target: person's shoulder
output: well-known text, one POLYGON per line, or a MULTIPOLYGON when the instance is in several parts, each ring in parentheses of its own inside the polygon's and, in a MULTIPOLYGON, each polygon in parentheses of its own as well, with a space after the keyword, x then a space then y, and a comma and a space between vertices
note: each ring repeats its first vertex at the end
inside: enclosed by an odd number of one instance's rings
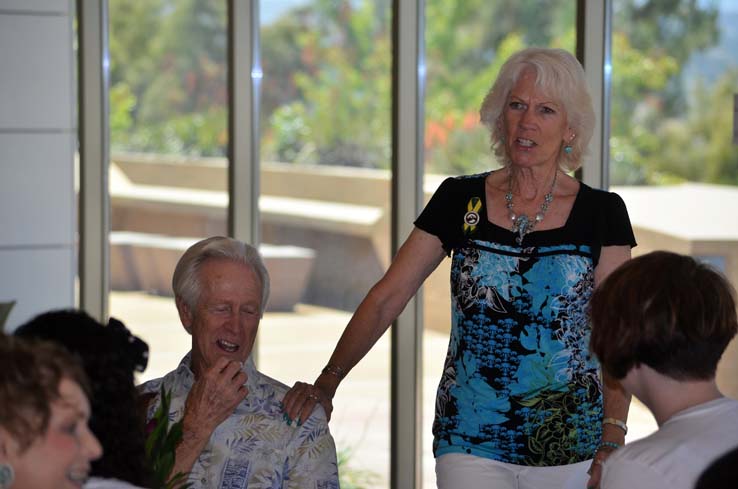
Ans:
POLYGON ((486 172, 454 176, 447 178, 444 183, 449 181, 449 185, 455 188, 466 189, 472 187, 476 187, 483 183, 490 174, 491 170, 486 172))
POLYGON ((658 477, 665 485, 659 487, 666 487, 679 488, 684 481, 694 481, 706 464, 705 456, 691 447, 679 442, 680 438, 678 433, 662 428, 648 436, 627 444, 613 453, 606 462, 610 471, 620 474, 629 474, 633 477, 640 478, 644 472, 658 477), (674 446, 679 446, 680 450, 674 450, 674 446))
MULTIPOLYGON (((259 371, 255 371, 258 378, 256 384, 260 392, 254 393, 262 397, 273 397, 276 401, 281 402, 286 394, 291 389, 287 385, 259 371)), ((320 404, 318 404, 310 417, 316 416, 317 417, 316 421, 320 421, 327 424, 327 417, 324 410, 320 404)))
POLYGON ((585 183, 580 181, 581 190, 582 194, 590 198, 595 199, 602 201, 622 201, 622 198, 615 192, 607 190, 595 188, 590 186, 585 183))
POLYGON ((151 379, 137 386, 138 393, 142 395, 147 394, 155 394, 159 392, 160 388, 166 377, 158 377, 160 378, 151 379))
POLYGON ((449 177, 449 179, 454 181, 461 182, 468 182, 476 180, 483 180, 493 172, 491 171, 478 172, 480 173, 460 175, 449 177))
POLYGON ((254 383, 258 389, 264 391, 265 395, 276 395, 280 401, 289 390, 290 389, 287 385, 276 379, 257 370, 256 369, 252 375, 255 375, 254 383))
POLYGON ((663 473, 660 467, 636 457, 631 456, 624 450, 627 446, 617 450, 610 455, 604 463, 599 487, 606 489, 629 489, 633 487, 646 487, 656 489, 660 488, 679 489, 687 489, 688 486, 678 481, 671 480, 669 473, 663 473))
POLYGON ((625 203, 618 193, 607 190, 594 188, 580 181, 580 196, 583 206, 590 208, 594 213, 605 212, 609 215, 614 214, 619 215, 625 212, 625 203))
POLYGON ((256 369, 252 374, 256 377, 249 383, 257 390, 253 394, 261 398, 272 398, 280 403, 290 389, 290 387, 278 380, 256 369))
POLYGON ((657 431, 645 437, 629 443, 615 451, 607 460, 620 463, 638 462, 643 464, 650 465, 661 459, 667 454, 668 450, 665 446, 663 432, 657 431))
POLYGON ((479 185, 491 172, 487 172, 446 177, 441 183, 438 188, 454 191, 458 191, 479 185))

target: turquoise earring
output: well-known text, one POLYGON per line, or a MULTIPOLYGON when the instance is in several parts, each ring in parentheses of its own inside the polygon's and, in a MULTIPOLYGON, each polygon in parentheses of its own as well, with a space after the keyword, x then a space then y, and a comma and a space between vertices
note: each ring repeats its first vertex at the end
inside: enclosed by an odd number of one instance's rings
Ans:
POLYGON ((0 489, 5 489, 10 488, 14 480, 14 471, 11 465, 2 463, 0 466, 0 489))
POLYGON ((567 144, 564 148, 564 152, 567 154, 571 154, 573 150, 573 148, 572 146, 567 144))

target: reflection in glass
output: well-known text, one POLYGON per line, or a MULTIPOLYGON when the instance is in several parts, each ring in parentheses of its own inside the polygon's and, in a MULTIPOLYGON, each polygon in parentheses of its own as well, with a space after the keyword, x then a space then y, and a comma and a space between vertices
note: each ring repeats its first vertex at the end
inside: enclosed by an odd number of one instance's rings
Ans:
POLYGON ((110 313, 125 322, 129 328, 148 342, 151 348, 151 361, 141 380, 158 377, 175 368, 190 346, 190 341, 178 319, 170 286, 174 265, 186 248, 201 237, 226 234, 227 197, 227 70, 226 3, 203 0, 109 0, 110 88, 110 191, 112 231, 110 237, 111 284, 110 313))
MULTIPOLYGON (((548 2, 544 10, 538 1, 513 2, 482 0, 426 0, 425 47, 427 71, 425 107, 425 192, 427 201, 445 176, 477 173, 499 168, 490 150, 489 133, 479 121, 479 107, 504 61, 515 51, 532 45, 558 47, 574 52, 576 35, 575 11, 576 2, 562 1, 548 2)), ((449 260, 444 260, 424 283, 423 436, 423 486, 429 489, 435 487, 435 477, 431 427, 434 417, 435 395, 448 345, 450 323, 449 260)))
MULTIPOLYGON (((369 289, 385 272, 390 258, 391 59, 389 1, 268 1, 260 2, 262 60, 260 213, 262 242, 273 254, 273 294, 279 294, 270 301, 271 314, 262 321, 259 348, 260 367, 268 374, 290 385, 298 380, 312 382, 328 360, 348 320, 369 289)), ((335 408, 330 426, 338 448, 342 487, 388 487, 389 470, 389 335, 384 336, 341 384, 334 400, 335 408)))
MULTIPOLYGON (((691 254, 718 266, 734 285, 738 285, 738 221, 733 217, 738 211, 738 149, 733 141, 734 101, 738 82, 738 4, 729 0, 706 2, 676 1, 670 2, 615 0, 613 6, 612 53, 612 102, 610 150, 610 182, 626 202, 639 246, 633 250, 635 255, 658 249, 691 254)), ((738 396, 738 343, 734 342, 724 355, 718 370, 718 383, 726 395, 738 396)))

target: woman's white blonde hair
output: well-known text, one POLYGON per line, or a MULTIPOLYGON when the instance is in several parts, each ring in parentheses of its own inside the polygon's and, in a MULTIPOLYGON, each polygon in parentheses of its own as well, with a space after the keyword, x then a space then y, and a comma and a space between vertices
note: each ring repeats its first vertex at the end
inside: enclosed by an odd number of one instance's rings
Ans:
POLYGON ((490 129, 491 148, 501 164, 508 165, 510 161, 505 141, 503 114, 510 92, 522 74, 529 69, 535 73, 536 78, 535 83, 537 88, 553 98, 564 107, 568 126, 575 135, 569 145, 573 148, 569 154, 565 152, 562 145, 558 161, 559 166, 566 171, 573 171, 581 166, 583 156, 588 152, 588 145, 593 133, 595 122, 595 115, 583 68, 577 59, 570 53, 562 49, 533 47, 522 50, 512 55, 503 65, 495 82, 485 97, 480 109, 480 119, 490 129))

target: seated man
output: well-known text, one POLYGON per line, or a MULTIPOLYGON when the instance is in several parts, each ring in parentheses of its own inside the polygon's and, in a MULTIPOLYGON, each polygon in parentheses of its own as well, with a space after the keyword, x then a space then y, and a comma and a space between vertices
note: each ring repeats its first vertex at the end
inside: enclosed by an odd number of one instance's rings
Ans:
POLYGON ((594 293, 591 300, 591 350, 600 360, 603 370, 621 381, 623 387, 642 401, 653 414, 659 427, 655 433, 618 449, 605 461, 600 485, 601 489, 631 489, 637 487, 679 489, 692 489, 701 473, 709 464, 738 443, 738 401, 724 397, 716 385, 715 376, 720 357, 738 329, 734 292, 725 278, 711 268, 688 257, 666 252, 654 252, 629 261, 612 273, 594 293))
POLYGON ((212 237, 192 245, 179 260, 173 275, 173 287, 177 309, 183 326, 192 337, 192 348, 176 369, 162 378, 147 382, 139 388, 142 393, 156 395, 155 401, 149 403, 148 418, 152 418, 160 402, 160 386, 171 392, 170 420, 183 420, 183 438, 176 450, 174 472, 188 473, 193 488, 338 488, 336 449, 321 407, 303 424, 285 424, 280 404, 288 387, 256 370, 250 355, 269 293, 269 277, 258 251, 253 247, 230 238, 212 237))

